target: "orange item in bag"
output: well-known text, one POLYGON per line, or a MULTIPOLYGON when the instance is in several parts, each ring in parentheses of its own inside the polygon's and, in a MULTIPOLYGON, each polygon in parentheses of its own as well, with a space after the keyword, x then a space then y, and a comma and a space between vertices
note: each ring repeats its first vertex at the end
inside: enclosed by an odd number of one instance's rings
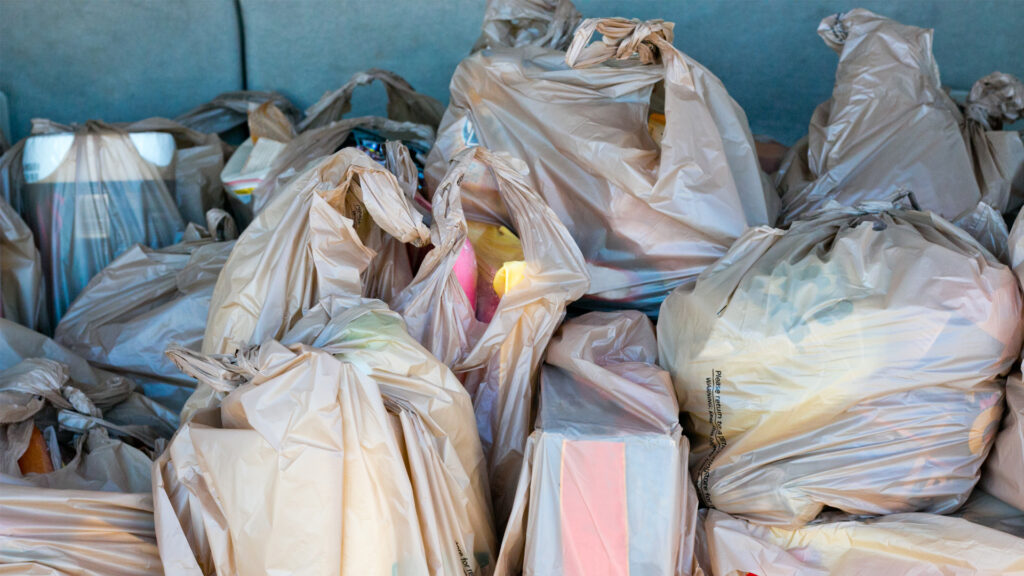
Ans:
POLYGON ((23 455, 19 458, 18 463, 21 473, 24 474, 34 473, 41 474, 53 472, 54 468, 52 462, 49 451, 44 438, 38 427, 33 426, 29 444, 23 455))

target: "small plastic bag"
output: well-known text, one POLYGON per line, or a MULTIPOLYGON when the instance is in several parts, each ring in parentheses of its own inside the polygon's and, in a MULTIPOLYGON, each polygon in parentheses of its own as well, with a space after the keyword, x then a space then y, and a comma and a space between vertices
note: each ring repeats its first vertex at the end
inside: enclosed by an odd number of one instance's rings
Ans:
MULTIPOLYGON (((445 178, 434 194, 431 237, 434 248, 427 254, 411 284, 394 299, 391 306, 405 318, 411 334, 461 377, 473 398, 479 432, 488 461, 499 526, 507 516, 532 419, 533 389, 543 350, 565 314, 566 306, 587 291, 588 279, 583 258, 565 227, 525 181, 524 166, 479 147, 459 152, 445 178), (470 233, 462 207, 462 195, 485 177, 497 182, 498 197, 495 207, 509 215, 499 224, 518 233, 522 253, 521 278, 501 298, 495 309, 488 307, 489 323, 478 321, 481 299, 473 308, 456 275, 456 266, 470 233)), ((492 278, 479 278, 477 288, 491 286, 492 278)), ((483 245, 475 251, 483 262, 483 245)))
POLYGON ((220 94, 216 98, 193 109, 177 117, 175 121, 193 130, 209 134, 219 134, 245 124, 251 110, 263 104, 270 103, 282 112, 292 122, 298 121, 302 113, 284 96, 275 92, 251 91, 234 91, 220 94))
POLYGON ((653 326, 641 312, 592 313, 565 322, 548 348, 541 385, 538 429, 530 436, 511 517, 502 542, 496 576, 510 576, 518 573, 581 576, 588 574, 690 576, 703 574, 696 560, 697 497, 687 471, 688 443, 678 423, 678 407, 668 374, 656 365, 657 351, 653 326))

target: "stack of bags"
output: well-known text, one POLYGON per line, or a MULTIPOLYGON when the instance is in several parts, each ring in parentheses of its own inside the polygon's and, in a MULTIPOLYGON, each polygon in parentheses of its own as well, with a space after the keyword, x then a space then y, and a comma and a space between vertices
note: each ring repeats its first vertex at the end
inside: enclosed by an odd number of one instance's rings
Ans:
POLYGON ((1006 226, 1024 202, 1024 145, 1017 133, 1001 129, 1024 110, 1024 86, 1004 73, 985 76, 959 105, 942 89, 929 32, 859 10, 824 19, 818 33, 840 56, 832 97, 816 109, 806 138, 790 149, 752 136, 744 113, 713 74, 674 46, 672 22, 583 18, 568 0, 489 0, 480 39, 454 73, 448 110, 391 72, 367 69, 302 113, 276 92, 226 93, 176 119, 66 127, 44 122, 0 159, 0 484, 0 568, 94 574, 697 575, 852 574, 1024 574, 1024 394, 1020 360, 1024 338, 1024 216, 1006 226), (387 117, 345 118, 355 88, 380 80, 387 93, 387 117), (235 151, 216 135, 246 124, 249 138, 235 151))

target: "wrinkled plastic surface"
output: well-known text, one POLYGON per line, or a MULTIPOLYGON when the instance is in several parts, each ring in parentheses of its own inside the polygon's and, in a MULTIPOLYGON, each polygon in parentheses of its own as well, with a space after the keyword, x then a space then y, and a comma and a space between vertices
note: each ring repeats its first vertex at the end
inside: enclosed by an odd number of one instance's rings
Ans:
POLYGON ((55 331, 55 340, 93 364, 138 378, 147 395, 179 410, 195 386, 194 380, 182 374, 164 353, 168 345, 175 344, 199 351, 206 328, 210 302, 219 273, 233 246, 233 241, 215 242, 210 238, 181 243, 157 251, 137 244, 119 257, 92 280, 68 311, 55 331))
POLYGON ((849 520, 811 525, 794 530, 753 524, 715 510, 709 510, 704 527, 709 548, 712 571, 716 576, 851 576, 869 574, 884 576, 926 575, 931 576, 1007 576, 1024 574, 1024 540, 962 519, 923 513, 898 514, 865 521, 849 520))
POLYGON ((205 411, 183 426, 154 468, 157 527, 167 575, 202 573, 239 574, 385 574, 400 575, 489 574, 494 562, 494 537, 490 519, 483 455, 475 430, 470 399, 454 375, 405 332, 401 319, 381 303, 354 298, 329 299, 310 311, 283 340, 291 346, 271 340, 234 358, 179 355, 179 361, 228 393, 219 409, 205 411))
POLYGON ((387 106, 387 117, 393 121, 423 124, 435 130, 440 122, 444 107, 432 97, 416 92, 408 82, 395 73, 379 69, 370 69, 365 71, 358 72, 345 84, 336 90, 325 93, 321 99, 305 111, 305 116, 297 126, 298 131, 302 132, 327 126, 342 119, 345 114, 351 110, 351 98, 356 88, 379 81, 384 85, 388 101, 387 106))
POLYGON ((570 0, 488 0, 481 31, 481 35, 474 46, 473 51, 506 47, 536 46, 556 50, 565 50, 571 41, 573 33, 582 17, 570 0))
POLYGON ((6 201, 0 198, 0 318, 5 318, 34 330, 45 331, 49 330, 46 312, 41 260, 30 229, 6 201))
POLYGON ((795 160, 780 180, 784 224, 825 206, 831 199, 849 207, 864 201, 885 199, 898 189, 912 192, 923 210, 931 210, 951 220, 974 208, 981 196, 961 127, 963 118, 954 101, 942 90, 937 64, 932 53, 932 30, 900 24, 860 8, 824 18, 817 29, 825 44, 840 54, 832 97, 817 107, 811 120, 807 139, 794 147, 795 160))
MULTIPOLYGON (((715 261, 749 225, 774 224, 778 198, 760 171, 746 117, 715 76, 672 46, 672 23, 605 19, 585 21, 578 29, 567 53, 533 46, 483 51, 466 58, 457 68, 451 82, 451 99, 425 170, 428 186, 435 189, 460 149, 478 145, 522 159, 530 169, 528 180, 565 224, 586 259, 591 280, 590 292, 579 304, 591 308, 639 308, 652 313, 671 289, 694 280, 701 270, 715 261), (665 134, 660 146, 647 132, 655 85, 664 82, 665 134), (605 62, 614 58, 628 58, 636 51, 642 55, 641 61, 605 62), (594 32, 602 33, 605 40, 587 47, 594 32)), ((464 199, 465 212, 473 219, 496 221, 492 187, 485 185, 464 199)))
POLYGON ((411 284, 392 302, 395 310, 405 318, 411 334, 461 377, 473 397, 478 429, 488 458, 499 524, 507 517, 523 451, 532 423, 533 388, 544 348, 564 316, 566 306, 586 292, 588 280, 582 256, 565 227, 526 181, 525 167, 478 147, 458 153, 447 175, 434 194, 431 240, 434 247, 426 256, 411 284), (509 216, 500 223, 517 232, 525 258, 524 278, 503 297, 489 323, 480 322, 457 278, 455 265, 469 234, 461 198, 485 174, 473 170, 481 167, 497 182, 498 203, 509 216))
POLYGON ((1003 382, 1021 349, 1021 293, 1013 274, 962 231, 934 214, 895 209, 892 204, 877 203, 856 208, 837 208, 794 223, 789 231, 753 228, 691 288, 678 290, 664 302, 658 327, 662 363, 671 372, 694 442, 690 466, 705 504, 765 524, 802 525, 828 506, 856 514, 888 514, 913 511, 950 512, 968 497, 991 445, 1002 412, 1003 382))
POLYGON ((246 123, 250 110, 269 101, 295 123, 302 116, 298 109, 284 96, 275 92, 251 91, 234 91, 221 94, 209 102, 203 104, 176 118, 175 121, 194 130, 205 133, 222 133, 246 123))
POLYGON ((1009 74, 995 72, 975 82, 965 102, 965 113, 966 119, 965 134, 982 196, 982 202, 1003 213, 1011 214, 1019 211, 1024 200, 1024 143, 1019 132, 1001 130, 1003 124, 1015 122, 1024 112, 1024 83, 1009 74))
MULTIPOLYGON (((981 484, 991 494, 1020 509, 1024 509, 1024 385, 1020 371, 1015 371, 1006 381, 1006 410, 1002 424, 984 469, 981 484)), ((1010 234, 1009 253, 1009 262, 1020 282, 1024 285, 1024 211, 1017 218, 1010 234)))
POLYGON ((658 352, 652 324, 641 312, 590 313, 564 323, 548 348, 543 373, 538 430, 532 434, 516 492, 513 513, 503 539, 496 575, 543 574, 624 576, 629 574, 680 575, 702 574, 696 563, 697 498, 687 471, 688 442, 681 434, 676 400, 669 375, 656 365, 658 352))
MULTIPOLYGON (((201 350, 207 353, 231 353, 236 349, 280 337, 310 308, 327 296, 379 296, 382 290, 404 286, 412 276, 407 257, 404 261, 394 252, 377 253, 395 242, 420 246, 429 241, 429 232, 394 176, 359 150, 348 148, 328 157, 292 181, 279 197, 258 216, 239 238, 218 279, 210 304, 210 312, 201 350)), ((214 406, 217 400, 213 390, 201 383, 183 411, 183 422, 197 409, 214 406)))

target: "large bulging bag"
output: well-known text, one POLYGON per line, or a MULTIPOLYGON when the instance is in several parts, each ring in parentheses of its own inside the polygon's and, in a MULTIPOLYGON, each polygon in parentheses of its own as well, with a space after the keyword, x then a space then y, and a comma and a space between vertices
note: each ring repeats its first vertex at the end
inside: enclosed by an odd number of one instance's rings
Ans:
POLYGON ((42 265, 39 253, 35 245, 32 232, 21 218, 6 201, 0 198, 0 318, 5 318, 34 330, 45 331, 49 330, 46 313, 45 297, 42 273, 42 265))
MULTIPOLYGON (((389 297, 412 279, 411 263, 394 249, 395 242, 420 246, 429 241, 429 232, 393 174, 361 152, 349 147, 324 159, 292 181, 285 191, 251 223, 238 240, 219 276, 213 293, 202 349, 204 353, 226 353, 284 335, 304 312, 328 296, 389 297)), ((201 383, 183 411, 183 421, 196 410, 216 404, 216 395, 212 389, 201 383)))
POLYGON ((171 351, 180 365, 228 393, 219 407, 203 411, 181 428, 162 457, 154 465, 154 489, 158 538, 166 574, 376 574, 409 575, 488 574, 493 567, 495 543, 488 502, 484 460, 474 425, 470 399, 452 373, 405 333, 401 319, 379 302, 356 299, 328 299, 305 316, 281 342, 273 340, 234 356, 204 356, 178 348, 171 351))
POLYGON ((790 230, 752 229, 692 287, 676 291, 664 302, 658 327, 661 361, 671 373, 695 443, 690 464, 705 505, 761 523, 799 526, 815 518, 825 505, 855 514, 879 515, 920 510, 939 513, 955 510, 968 497, 991 446, 1002 411, 1004 380, 1020 351, 1022 298, 1014 275, 966 233, 932 213, 898 209, 891 203, 868 203, 856 208, 836 207, 792 224, 790 230))
MULTIPOLYGON (((458 151, 476 145, 522 159, 529 166, 529 182, 564 223, 587 261, 592 286, 580 305, 593 308, 639 308, 652 313, 671 289, 694 280, 701 270, 715 261, 749 225, 775 224, 777 197, 761 173, 745 115, 715 75, 672 46, 673 24, 660 21, 639 22, 615 18, 585 21, 578 29, 567 53, 537 46, 484 50, 461 62, 451 81, 451 100, 424 173, 429 187, 437 187, 458 151), (664 87, 663 107, 652 103, 652 94, 664 87), (603 41, 587 47, 594 32, 603 33, 603 41)), ((475 218, 493 217, 493 188, 485 187, 464 199, 466 214, 475 218)))
MULTIPOLYGON (((1006 381, 1006 412, 1005 416, 982 475, 981 484, 988 492, 1020 509, 1024 509, 1024 382, 1020 371, 1015 371, 1006 381)), ((1024 285, 1024 211, 1017 218, 1010 232, 1009 253, 1010 264, 1019 281, 1024 285)))
POLYGON ((795 529, 757 525, 715 510, 709 510, 703 527, 711 571, 717 576, 859 576, 865 574, 880 576, 1008 576, 1024 574, 1024 539, 959 518, 921 513, 904 513, 868 520, 842 520, 811 525, 795 529))
MULTIPOLYGON (((564 226, 526 181, 524 165, 478 147, 460 152, 434 195, 431 237, 434 248, 427 254, 412 282, 393 302, 394 309, 404 317, 411 334, 461 377, 473 397, 478 429, 488 458, 499 523, 507 516, 527 437, 533 424, 533 389, 543 350, 565 314, 566 306, 586 292, 588 280, 582 255, 564 226), (461 200, 474 183, 488 176, 497 183, 496 204, 508 217, 496 223, 515 233, 521 243, 522 252, 500 268, 510 277, 495 309, 482 312, 488 304, 468 293, 460 283, 455 269, 471 234, 461 200), (479 300, 474 308, 471 298, 479 300)), ((490 247, 485 243, 489 236, 479 235, 474 248, 481 261, 490 247)), ((479 285, 490 287, 495 281, 488 275, 480 274, 479 285)))
POLYGON ((687 471, 688 443, 678 422, 678 407, 669 375, 656 365, 657 347, 652 323, 639 311, 593 312, 565 322, 547 350, 541 386, 538 429, 531 435, 515 495, 513 511, 501 545, 496 576, 527 574, 559 574, 567 576, 644 574, 689 576, 703 574, 696 564, 697 497, 687 471))
POLYGON ((56 329, 54 339, 90 362, 109 370, 127 374, 136 380, 147 395, 179 410, 195 386, 194 380, 183 375, 164 353, 168 345, 175 344, 199 351, 206 327, 210 301, 219 274, 233 246, 233 241, 220 241, 196 235, 179 244, 156 250, 140 245, 131 248, 93 278, 69 309, 56 329))

